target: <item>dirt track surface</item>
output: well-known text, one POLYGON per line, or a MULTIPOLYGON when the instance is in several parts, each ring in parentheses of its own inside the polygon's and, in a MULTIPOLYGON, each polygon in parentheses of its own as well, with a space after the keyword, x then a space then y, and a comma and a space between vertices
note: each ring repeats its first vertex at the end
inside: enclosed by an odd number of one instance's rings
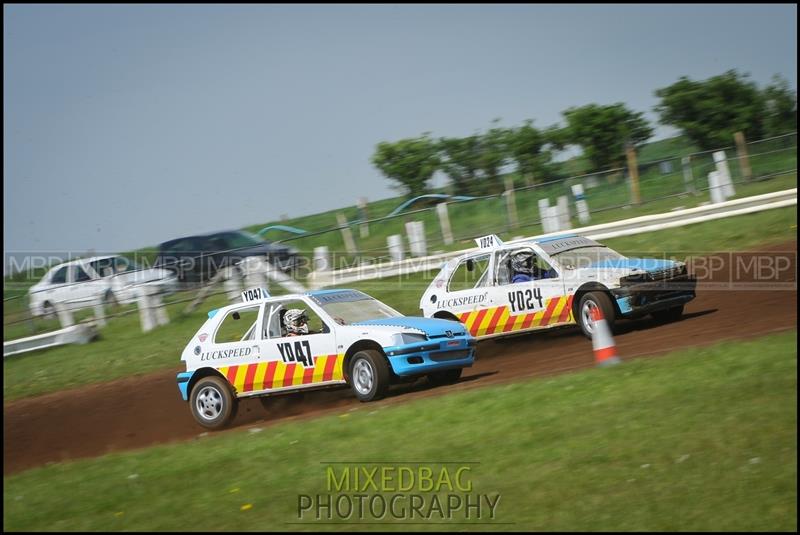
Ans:
MULTIPOLYGON (((176 368, 4 404, 4 475, 50 462, 102 455, 106 453, 195 438, 206 433, 193 419, 186 402, 180 399, 174 376, 182 368, 176 368)), ((696 298, 686 306, 684 318, 674 324, 658 325, 649 318, 619 322, 615 336, 618 352, 622 359, 655 355, 683 347, 707 344, 726 339, 741 339, 797 327, 796 242, 768 248, 767 260, 753 261, 755 253, 719 255, 718 260, 701 259, 692 265, 701 279, 696 298), (761 279, 778 274, 767 282, 773 288, 756 287, 748 282, 757 279, 755 269, 761 269, 761 279)), ((390 404, 477 387, 586 368, 594 365, 591 343, 573 328, 480 342, 476 364, 465 372, 459 384, 431 389, 424 380, 394 387, 387 398, 376 403, 390 404)), ((307 392, 302 400, 289 396, 270 398, 270 410, 265 410, 257 398, 242 401, 233 429, 347 411, 363 407, 347 389, 307 392)))

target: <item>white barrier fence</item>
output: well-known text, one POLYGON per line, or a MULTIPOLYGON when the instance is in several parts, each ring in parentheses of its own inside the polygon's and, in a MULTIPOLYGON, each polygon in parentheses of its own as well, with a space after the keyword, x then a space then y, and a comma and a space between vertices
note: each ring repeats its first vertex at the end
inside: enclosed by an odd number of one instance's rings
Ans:
MULTIPOLYGON (((633 218, 602 224, 580 227, 567 232, 583 235, 592 239, 600 239, 637 234, 708 221, 797 204, 797 188, 770 193, 659 214, 633 218)), ((333 285, 339 285, 366 280, 376 279, 413 273, 441 268, 443 263, 451 258, 475 250, 472 248, 424 257, 373 264, 363 264, 357 267, 330 271, 314 271, 309 276, 309 285, 315 289, 333 285)), ((562 234, 563 230, 509 241, 512 243, 562 234)))
POLYGON ((72 343, 84 344, 89 342, 97 336, 96 327, 91 324, 80 324, 67 327, 60 330, 6 342, 4 342, 3 353, 4 358, 10 356, 41 349, 72 343))

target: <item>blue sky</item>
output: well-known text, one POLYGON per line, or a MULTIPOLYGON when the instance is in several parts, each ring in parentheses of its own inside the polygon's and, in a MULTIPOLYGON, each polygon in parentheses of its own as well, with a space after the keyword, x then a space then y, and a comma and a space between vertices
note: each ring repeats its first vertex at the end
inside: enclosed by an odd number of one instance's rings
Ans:
MULTIPOLYGON (((351 205, 361 196, 374 200, 397 194, 369 162, 376 143, 430 132, 435 136, 463 136, 488 127, 495 117, 508 127, 532 118, 541 128, 561 121, 561 111, 582 104, 623 102, 656 123, 654 90, 669 85, 683 75, 700 80, 736 68, 763 86, 778 72, 797 88, 797 5, 339 5, 31 5, 4 5, 4 251, 123 251, 150 245, 186 234, 239 227, 351 205)), ((658 127, 657 138, 672 134, 671 128, 658 127)))

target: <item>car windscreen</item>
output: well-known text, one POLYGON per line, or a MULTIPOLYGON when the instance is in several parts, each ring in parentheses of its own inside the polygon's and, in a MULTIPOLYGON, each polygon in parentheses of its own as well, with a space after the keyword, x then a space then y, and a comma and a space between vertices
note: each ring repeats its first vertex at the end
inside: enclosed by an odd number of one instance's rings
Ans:
POLYGON ((311 296, 338 324, 343 325, 351 324, 369 320, 391 317, 402 317, 403 315, 385 304, 361 292, 354 291, 311 296))
POLYGON ((248 233, 244 232, 227 232, 215 236, 223 238, 227 247, 233 249, 252 247, 263 245, 263 241, 248 233))
POLYGON ((625 258, 624 256, 609 248, 604 246, 591 246, 578 248, 553 254, 552 258, 558 262, 564 269, 576 269, 585 268, 609 260, 615 260, 625 258))

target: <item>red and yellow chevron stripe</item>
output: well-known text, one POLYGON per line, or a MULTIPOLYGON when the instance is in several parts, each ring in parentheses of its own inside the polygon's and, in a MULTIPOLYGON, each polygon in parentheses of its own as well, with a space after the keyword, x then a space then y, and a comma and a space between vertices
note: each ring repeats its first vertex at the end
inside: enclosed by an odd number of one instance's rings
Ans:
POLYGON ((343 380, 343 368, 344 354, 315 356, 314 368, 306 368, 299 364, 274 361, 224 367, 217 368, 234 387, 238 393, 242 393, 337 380, 343 380))
POLYGON ((575 321, 571 312, 573 295, 556 297, 549 299, 544 309, 535 312, 511 315, 507 305, 477 310, 461 314, 459 319, 473 336, 479 337, 504 332, 508 332, 546 326, 555 324, 575 321))

